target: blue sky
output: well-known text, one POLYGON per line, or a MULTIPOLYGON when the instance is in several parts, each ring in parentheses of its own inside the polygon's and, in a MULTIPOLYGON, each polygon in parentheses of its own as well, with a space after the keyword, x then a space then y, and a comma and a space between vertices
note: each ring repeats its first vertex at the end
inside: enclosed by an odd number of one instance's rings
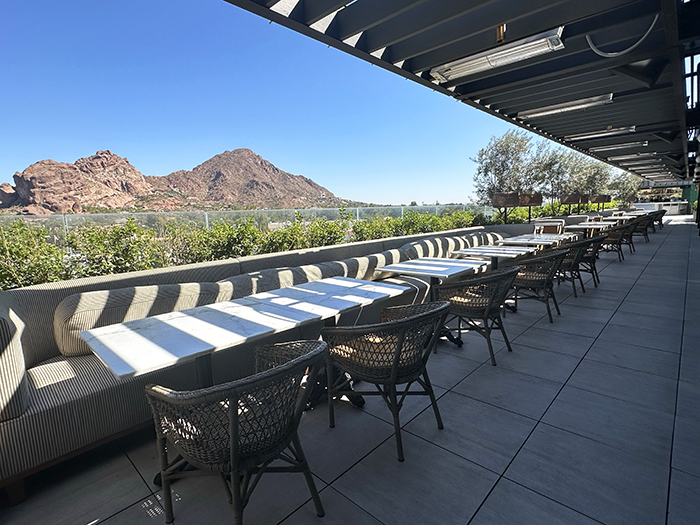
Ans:
POLYGON ((71 162, 106 148, 127 159, 145 175, 164 175, 179 169, 190 169, 224 150, 248 147, 284 171, 309 177, 341 197, 379 203, 464 202, 470 197, 475 164, 469 160, 494 135, 501 135, 513 126, 383 70, 219 0, 68 0, 64 2, 29 0, 4 3, 0 26, 0 182, 12 182, 12 175, 41 159, 71 162))

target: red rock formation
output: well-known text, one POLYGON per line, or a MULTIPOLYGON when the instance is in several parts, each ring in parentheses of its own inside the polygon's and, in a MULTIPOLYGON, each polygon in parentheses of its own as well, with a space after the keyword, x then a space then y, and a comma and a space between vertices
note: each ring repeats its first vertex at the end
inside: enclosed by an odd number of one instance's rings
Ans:
POLYGON ((20 204, 37 205, 57 213, 75 212, 80 213, 84 205, 105 208, 120 208, 132 204, 137 196, 149 194, 152 190, 143 175, 125 159, 107 151, 99 151, 93 156, 77 160, 74 164, 62 163, 51 160, 40 161, 30 166, 22 172, 14 174, 15 190, 20 204))
POLYGON ((15 174, 15 188, 7 184, 0 185, 0 207, 24 206, 22 213, 40 208, 57 213, 81 213, 85 206, 112 209, 128 207, 137 202, 137 197, 148 196, 147 201, 140 200, 139 205, 149 209, 161 210, 192 209, 224 204, 241 207, 282 208, 341 207, 345 202, 308 178, 282 171, 247 148, 221 153, 189 171, 176 171, 165 177, 145 177, 125 159, 107 151, 99 151, 91 157, 79 159, 73 164, 42 160, 15 174))

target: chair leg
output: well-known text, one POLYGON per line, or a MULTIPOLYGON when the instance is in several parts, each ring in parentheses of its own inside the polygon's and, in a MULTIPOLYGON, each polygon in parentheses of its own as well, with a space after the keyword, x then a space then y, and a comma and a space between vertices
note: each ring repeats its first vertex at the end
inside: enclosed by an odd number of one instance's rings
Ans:
POLYGON ((581 288, 583 293, 586 293, 585 287, 582 279, 581 272, 579 271, 576 272, 576 277, 577 277, 580 283, 581 288))
POLYGON ((577 292, 576 286, 575 275, 572 271, 571 273, 571 277, 573 290, 573 294, 576 299, 578 297, 577 292))
POLYGON ((552 288, 549 292, 554 303, 557 313, 557 315, 561 315, 561 312, 554 292, 552 288))
POLYGON ((546 305, 548 317, 550 323, 553 323, 553 318, 551 313, 551 309, 549 303, 549 298, 547 293, 545 291, 545 296, 544 301, 546 305))
POLYGON ((314 503, 317 514, 317 516, 321 517, 325 516, 325 512, 312 476, 309 465, 302 448, 299 438, 297 433, 293 439, 294 452, 297 457, 302 463, 301 467, 314 503))
POLYGON ((500 317, 495 320, 495 321, 503 336, 507 346, 508 351, 511 352, 513 351, 508 337, 506 333, 505 328, 502 321, 500 317))
POLYGON ((168 466, 167 443, 167 439, 159 437, 157 439, 157 445, 160 457, 161 473, 161 480, 162 492, 163 506, 166 516, 166 523, 172 523, 174 519, 171 490, 170 485, 170 479, 166 473, 168 466))
POLYGON ((231 505, 234 516, 234 525, 243 525, 243 521, 242 517, 243 513, 243 505, 241 493, 241 485, 240 481, 241 473, 237 468, 236 470, 232 471, 230 475, 231 479, 231 498, 232 496, 231 505))
POLYGON ((397 450, 398 461, 404 461, 404 456, 402 443, 401 432, 399 417, 399 410, 397 398, 396 385, 391 385, 388 387, 389 391, 389 395, 390 407, 393 417, 397 450))
POLYGON ((334 428, 335 424, 334 417, 334 403, 332 390, 333 382, 333 366, 331 362, 329 357, 327 357, 326 362, 327 388, 328 407, 329 423, 330 428, 334 428))
POLYGON ((425 389, 428 393, 435 416, 438 428, 443 429, 444 427, 439 410, 432 386, 428 376, 427 370, 424 370, 423 374, 423 378, 425 383, 426 388, 425 389))
POLYGON ((491 364, 496 367, 496 362, 492 344, 490 330, 486 329, 484 335, 485 337, 487 342, 491 360, 491 364))

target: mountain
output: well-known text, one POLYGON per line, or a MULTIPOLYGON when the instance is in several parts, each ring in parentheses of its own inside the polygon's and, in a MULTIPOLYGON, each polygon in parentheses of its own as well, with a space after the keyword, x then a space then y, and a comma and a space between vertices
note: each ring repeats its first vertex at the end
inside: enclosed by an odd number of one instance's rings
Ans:
POLYGON ((105 149, 90 157, 78 159, 74 164, 43 160, 14 175, 15 186, 5 183, 0 186, 0 207, 28 214, 64 213, 124 209, 137 209, 145 211, 176 210, 206 208, 295 208, 348 206, 354 203, 335 196, 328 190, 305 177, 284 172, 249 149, 238 149, 217 155, 189 171, 181 170, 162 177, 145 176, 125 159, 105 149))
POLYGON ((219 154, 199 165, 190 171, 177 171, 164 177, 146 177, 147 181, 155 188, 163 190, 172 190, 202 203, 225 203, 244 207, 269 208, 337 207, 343 205, 344 201, 338 198, 325 188, 317 184, 309 178, 284 172, 249 149, 237 149, 219 154))

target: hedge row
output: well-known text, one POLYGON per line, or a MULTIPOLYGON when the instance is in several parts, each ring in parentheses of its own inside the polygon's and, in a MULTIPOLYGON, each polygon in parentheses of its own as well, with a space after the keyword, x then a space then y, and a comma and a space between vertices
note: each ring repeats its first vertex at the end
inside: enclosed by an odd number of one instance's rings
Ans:
POLYGON ((348 214, 343 212, 340 219, 332 221, 324 218, 304 221, 298 213, 295 220, 280 228, 269 230, 258 227, 252 218, 235 223, 216 221, 208 229, 176 221, 168 222, 157 228, 144 227, 131 218, 118 225, 87 225, 71 231, 61 246, 46 228, 32 226, 19 219, 0 229, 0 289, 4 290, 29 285, 81 277, 103 275, 266 253, 331 245, 349 242, 446 230, 488 224, 489 220, 481 214, 460 211, 441 216, 408 212, 401 218, 377 218, 353 222, 348 214))

